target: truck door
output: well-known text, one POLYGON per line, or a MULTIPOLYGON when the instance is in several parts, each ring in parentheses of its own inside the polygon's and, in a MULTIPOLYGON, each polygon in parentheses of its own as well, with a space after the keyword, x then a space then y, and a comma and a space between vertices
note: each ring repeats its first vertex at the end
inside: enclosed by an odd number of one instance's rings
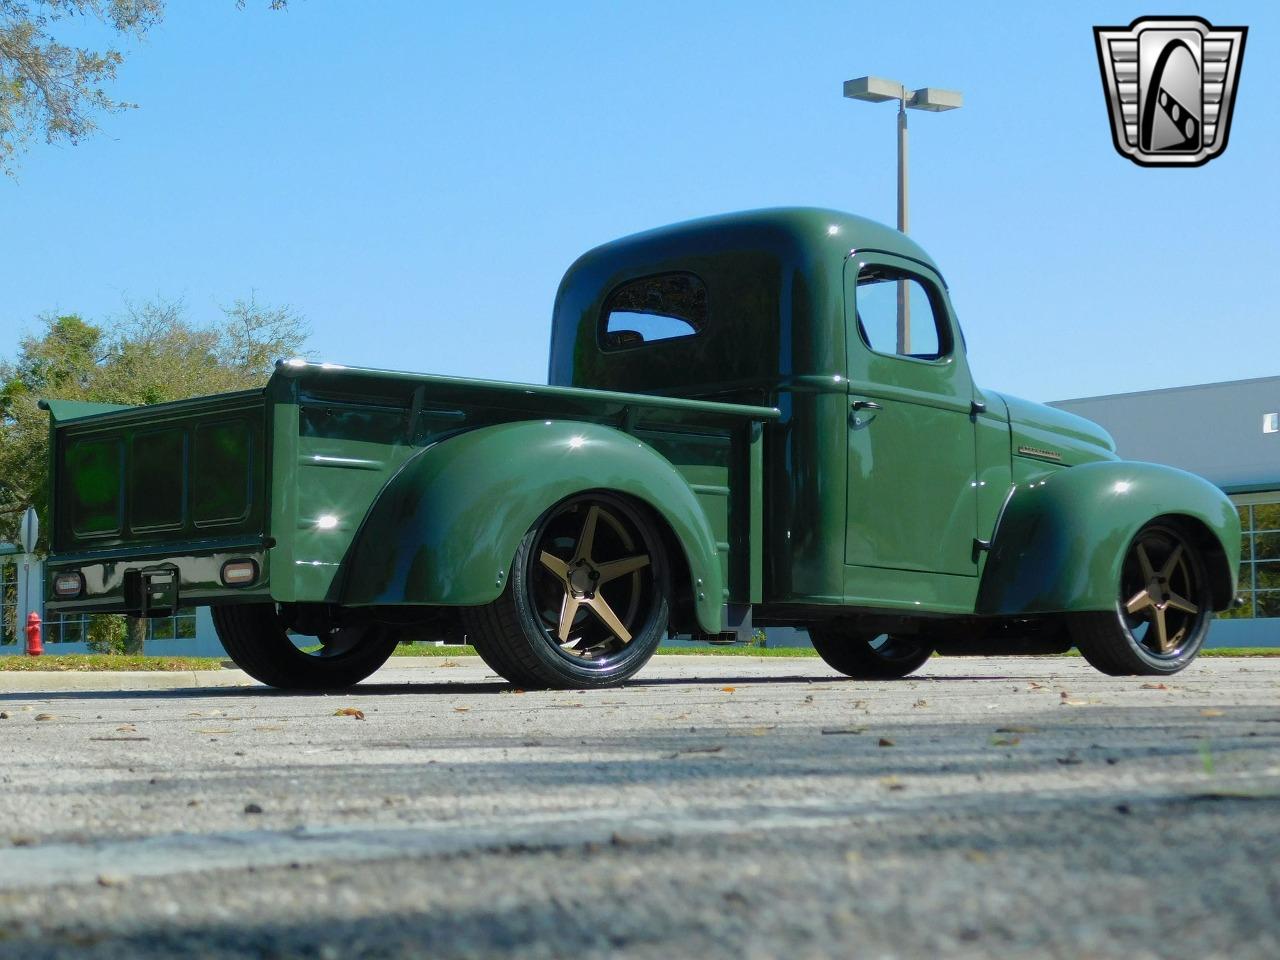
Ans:
POLYGON ((857 251, 845 264, 846 350, 850 407, 848 418, 846 564, 944 574, 976 576, 974 541, 977 531, 976 447, 973 414, 973 386, 960 337, 940 277, 922 264, 885 254, 857 251))

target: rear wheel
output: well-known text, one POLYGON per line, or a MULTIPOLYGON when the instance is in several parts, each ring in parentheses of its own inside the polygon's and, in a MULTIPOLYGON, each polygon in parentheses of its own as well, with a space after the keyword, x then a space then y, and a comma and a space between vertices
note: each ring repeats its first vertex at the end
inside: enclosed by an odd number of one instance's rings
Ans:
POLYGON ((1132 542, 1122 566, 1115 610, 1076 615, 1071 622, 1072 637, 1083 656, 1098 670, 1111 675, 1168 675, 1184 669, 1197 655, 1209 630, 1212 617, 1212 601, 1205 560, 1180 528, 1167 523, 1153 523, 1141 529, 1132 542))
POLYGON ((236 665, 264 684, 284 689, 307 690, 341 689, 356 684, 380 668, 393 653, 399 637, 394 629, 378 624, 342 625, 339 619, 324 611, 272 603, 214 606, 212 616, 222 645, 236 665))
POLYGON ((663 541, 648 516, 628 500, 605 492, 573 496, 547 511, 525 535, 517 551, 505 592, 490 604, 466 609, 463 613, 469 639, 488 665, 514 685, 525 688, 604 687, 632 676, 649 660, 666 630, 669 613, 669 576, 663 541))
POLYGON ((810 628, 809 635, 814 647, 822 659, 830 666, 840 672, 857 679, 898 679, 913 673, 927 661, 933 652, 930 645, 912 637, 886 634, 875 635, 865 631, 858 631, 839 624, 822 624, 810 628))

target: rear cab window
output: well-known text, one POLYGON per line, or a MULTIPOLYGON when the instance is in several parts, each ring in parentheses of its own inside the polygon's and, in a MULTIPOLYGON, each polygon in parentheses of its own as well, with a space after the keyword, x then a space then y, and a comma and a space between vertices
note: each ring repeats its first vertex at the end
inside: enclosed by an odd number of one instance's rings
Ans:
POLYGON ((705 331, 708 317, 707 293, 704 283, 693 273, 678 272, 655 275, 629 281, 615 288, 606 299, 600 322, 599 339, 601 349, 607 352, 635 348, 666 341, 683 340, 698 336, 705 331))

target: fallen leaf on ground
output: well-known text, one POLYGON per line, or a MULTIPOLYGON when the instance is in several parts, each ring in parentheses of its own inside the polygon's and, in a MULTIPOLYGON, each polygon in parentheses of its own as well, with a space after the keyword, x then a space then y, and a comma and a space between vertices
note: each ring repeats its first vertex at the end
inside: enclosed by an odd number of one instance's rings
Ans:
POLYGON ((997 734, 1022 734, 1040 732, 1038 727, 1031 726, 1006 726, 995 729, 997 734))
POLYGON ((736 690, 736 688, 732 686, 727 686, 722 688, 722 692, 730 693, 734 693, 736 690))
POLYGON ((993 736, 990 741, 992 746, 1014 746, 1020 744, 1020 737, 1016 736, 1006 737, 995 737, 993 736))
POLYGON ((890 791, 901 791, 905 789, 905 785, 895 776, 891 776, 880 779, 880 784, 886 789, 890 791))
POLYGON ((881 747, 890 747, 895 746, 894 741, 888 738, 883 737, 879 739, 878 744, 881 747))
POLYGON ((136 727, 132 724, 125 724, 116 728, 117 732, 122 732, 131 733, 136 732, 136 727))
POLYGON ((103 873, 96 876, 96 881, 100 886, 107 887, 115 887, 125 885, 128 881, 123 875, 107 873, 103 873))
MULTIPOLYGON (((1213 709, 1205 709, 1200 711, 1200 715, 1203 717, 1210 718, 1220 717, 1224 715, 1223 710, 1213 709)), ((37 719, 41 719, 38 716, 37 719)))
POLYGON ((924 699, 919 699, 912 704, 913 708, 922 708, 928 706, 928 701, 924 699))
POLYGON ((57 719, 56 715, 49 713, 39 713, 34 718, 35 721, 48 721, 57 719))
POLYGON ((456 712, 468 712, 470 708, 462 706, 456 706, 452 709, 456 712))
POLYGON ((758 726, 751 729, 750 734, 754 736, 761 736, 765 735, 771 730, 776 729, 776 725, 765 725, 761 726, 758 726))
POLYGON ((1087 705, 1092 701, 1084 700, 1063 699, 1060 705, 1075 706, 1087 705))
POLYGON ((202 734, 214 734, 219 735, 232 733, 232 729, 227 728, 221 729, 200 729, 195 732, 202 734))
POLYGON ((1139 689, 1168 690, 1169 688, 1165 683, 1142 683, 1139 689))
POLYGON ((365 716, 364 712, 358 708, 352 707, 345 707, 335 710, 334 716, 349 716, 359 720, 364 720, 365 716))

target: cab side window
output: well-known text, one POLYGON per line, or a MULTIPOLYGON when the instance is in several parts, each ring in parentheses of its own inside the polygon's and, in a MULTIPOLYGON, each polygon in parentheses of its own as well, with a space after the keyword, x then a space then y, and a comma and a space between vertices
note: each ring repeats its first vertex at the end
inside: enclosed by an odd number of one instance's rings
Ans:
POLYGON ((951 346, 947 328, 942 319, 944 315, 935 293, 918 279, 902 271, 876 264, 862 264, 857 277, 855 303, 858 333, 870 349, 878 353, 929 361, 941 359, 950 353, 951 346))

